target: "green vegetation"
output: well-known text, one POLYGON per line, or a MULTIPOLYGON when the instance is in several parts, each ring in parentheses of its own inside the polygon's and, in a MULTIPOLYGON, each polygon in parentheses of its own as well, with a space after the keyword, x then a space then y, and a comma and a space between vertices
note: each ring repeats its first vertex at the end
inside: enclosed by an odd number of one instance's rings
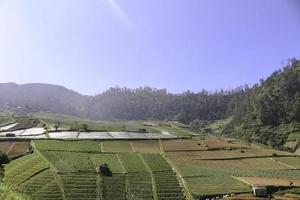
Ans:
MULTIPOLYGON (((100 152, 100 147, 97 142, 89 141, 76 141, 38 140, 34 142, 34 153, 29 155, 24 156, 9 163, 5 168, 5 176, 4 181, 12 186, 13 189, 23 194, 27 195, 34 200, 52 199, 53 200, 70 200, 115 199, 133 200, 140 199, 150 200, 154 199, 154 192, 158 199, 156 200, 177 199, 184 199, 183 192, 175 174, 170 166, 161 154, 154 154, 124 153, 104 153, 100 152), (100 166, 106 164, 112 173, 111 175, 100 174, 100 166), (152 189, 153 183, 157 190, 152 189), (97 146, 98 151, 94 151, 97 146)), ((105 143, 106 147, 116 148, 115 143, 105 143)), ((116 141, 122 150, 124 141, 116 141)), ((142 150, 142 144, 146 143, 146 150, 150 145, 144 141, 139 145, 142 150)), ((158 140, 149 143, 158 145, 158 140)), ((131 144, 128 140, 126 145, 131 144)))
POLYGON ((49 140, 35 140, 34 143, 35 148, 42 151, 59 151, 78 152, 99 152, 101 151, 100 147, 98 143, 94 141, 89 141, 85 140, 81 141, 69 141, 49 140))
POLYGON ((14 116, 13 118, 12 114, 5 112, 0 112, 0 126, 4 126, 8 124, 14 123, 15 121, 14 116))
POLYGON ((103 146, 103 151, 106 152, 133 152, 133 150, 131 146, 130 141, 126 140, 115 140, 113 141, 105 141, 101 142, 103 146))
POLYGON ((4 153, 0 151, 0 168, 2 164, 6 164, 10 161, 9 160, 8 156, 4 153))
POLYGON ((17 192, 16 192, 10 187, 1 182, 0 183, 0 199, 3 200, 30 200, 29 198, 25 197, 17 192))
POLYGON ((145 154, 144 153, 143 158, 151 170, 153 174, 155 182, 155 184, 157 192, 158 199, 163 199, 161 200, 168 199, 181 200, 185 199, 181 186, 180 186, 175 173, 173 171, 170 166, 165 159, 161 156, 157 154, 145 154))
POLYGON ((260 84, 255 85, 252 89, 241 91, 242 101, 237 99, 235 103, 234 117, 232 122, 226 127, 224 133, 234 136, 238 136, 246 139, 250 141, 254 141, 270 145, 271 146, 282 149, 290 134, 293 134, 300 131, 300 60, 292 59, 286 67, 282 70, 275 71, 270 77, 265 80, 262 80, 260 84))

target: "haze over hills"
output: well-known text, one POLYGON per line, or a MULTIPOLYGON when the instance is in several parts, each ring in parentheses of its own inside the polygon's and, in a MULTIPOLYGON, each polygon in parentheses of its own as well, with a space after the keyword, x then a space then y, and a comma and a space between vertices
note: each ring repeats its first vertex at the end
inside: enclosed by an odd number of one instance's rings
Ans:
POLYGON ((147 119, 170 120, 177 120, 197 128, 202 122, 199 121, 223 119, 229 117, 233 118, 226 128, 224 133, 231 134, 233 133, 250 140, 259 140, 259 142, 267 143, 273 140, 270 145, 278 147, 283 145, 291 131, 298 130, 296 126, 282 129, 278 132, 274 131, 269 127, 279 127, 283 124, 300 123, 300 60, 292 59, 286 67, 275 72, 268 78, 255 85, 251 88, 248 86, 240 87, 234 90, 226 91, 208 92, 204 90, 198 93, 194 93, 189 91, 179 94, 174 94, 168 93, 166 89, 157 89, 148 87, 133 89, 115 87, 108 90, 95 96, 85 96, 61 86, 45 84, 28 84, 20 85, 13 83, 4 83, 0 84, 0 105, 2 110, 26 113, 35 112, 49 112, 65 114, 99 120, 143 120, 147 119), (268 127, 262 131, 261 126, 268 127))

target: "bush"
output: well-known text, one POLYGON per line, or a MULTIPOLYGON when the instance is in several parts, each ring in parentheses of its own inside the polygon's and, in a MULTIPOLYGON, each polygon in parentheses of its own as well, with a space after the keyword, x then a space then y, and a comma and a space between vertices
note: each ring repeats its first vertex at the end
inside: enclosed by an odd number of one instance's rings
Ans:
POLYGON ((8 156, 4 153, 0 151, 0 165, 5 164, 6 164, 10 161, 9 160, 8 156))

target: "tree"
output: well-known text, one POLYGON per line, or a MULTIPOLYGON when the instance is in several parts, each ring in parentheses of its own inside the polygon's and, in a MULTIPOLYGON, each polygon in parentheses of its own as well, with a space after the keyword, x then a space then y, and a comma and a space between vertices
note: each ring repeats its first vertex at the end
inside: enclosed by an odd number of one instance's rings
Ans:
POLYGON ((0 165, 5 164, 6 164, 10 161, 9 160, 8 156, 4 153, 0 151, 0 165))

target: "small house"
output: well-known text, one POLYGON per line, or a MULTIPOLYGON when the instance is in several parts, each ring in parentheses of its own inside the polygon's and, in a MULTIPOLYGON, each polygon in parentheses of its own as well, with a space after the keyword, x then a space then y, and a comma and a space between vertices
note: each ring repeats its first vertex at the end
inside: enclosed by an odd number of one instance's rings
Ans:
POLYGON ((256 197, 267 197, 268 193, 267 188, 263 186, 252 186, 253 195, 256 197))

